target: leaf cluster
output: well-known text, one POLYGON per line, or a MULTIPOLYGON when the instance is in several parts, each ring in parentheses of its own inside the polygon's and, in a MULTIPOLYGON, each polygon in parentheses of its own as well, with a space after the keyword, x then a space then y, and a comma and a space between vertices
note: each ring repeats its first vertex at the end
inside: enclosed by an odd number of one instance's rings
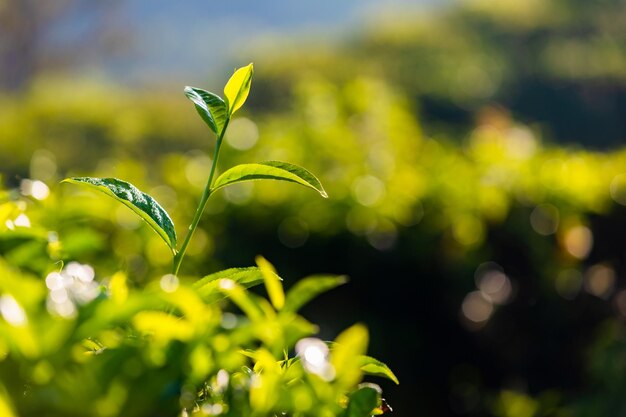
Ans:
POLYGON ((179 247, 173 220, 156 199, 126 181, 113 178, 75 177, 63 181, 97 190, 126 206, 164 241, 172 254, 173 271, 141 285, 123 270, 102 278, 91 266, 63 258, 63 239, 28 218, 23 203, 4 192, 0 199, 0 240, 6 245, 2 253, 14 253, 27 245, 37 245, 31 250, 44 265, 39 266, 0 258, 0 414, 9 417, 37 415, 56 416, 168 416, 179 415, 364 417, 384 412, 380 388, 373 383, 361 384, 364 374, 382 377, 399 382, 387 365, 366 355, 368 332, 360 323, 342 332, 332 344, 314 338, 317 327, 296 313, 301 307, 319 294, 347 282, 344 276, 321 275, 306 277, 285 293, 281 278, 271 263, 259 255, 253 267, 227 269, 199 278, 179 276, 178 269, 210 195, 217 190, 239 182, 268 179, 286 181, 302 185, 327 196, 319 180, 304 168, 278 161, 239 165, 225 171, 213 181, 220 143, 233 113, 243 106, 250 88, 252 73, 251 65, 238 69, 225 86, 225 99, 203 90, 188 88, 184 90, 209 128, 216 134, 217 144, 207 186, 183 243, 179 247), (264 284, 268 299, 247 291, 249 287, 264 284))

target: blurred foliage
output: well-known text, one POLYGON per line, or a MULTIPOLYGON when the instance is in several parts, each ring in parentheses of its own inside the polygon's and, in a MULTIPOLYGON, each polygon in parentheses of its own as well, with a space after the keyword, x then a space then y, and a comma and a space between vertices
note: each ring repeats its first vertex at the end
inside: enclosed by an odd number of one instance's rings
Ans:
MULTIPOLYGON (((257 269, 228 270, 205 278, 192 286, 181 282, 174 275, 166 275, 142 288, 133 287, 123 271, 99 280, 90 266, 72 262, 62 269, 50 261, 45 279, 19 271, 3 260, 0 264, 1 283, 0 310, 0 373, 1 377, 0 408, 4 416, 196 416, 213 415, 236 416, 246 415, 265 416, 283 415, 304 416, 369 416, 381 407, 380 388, 373 384, 358 385, 364 372, 396 379, 385 365, 364 355, 369 335, 363 325, 355 325, 339 335, 331 351, 320 339, 306 338, 316 331, 316 327, 291 310, 275 311, 268 301, 246 292, 243 287, 252 284, 248 277, 258 273, 257 269), (230 297, 247 315, 241 317, 226 311, 216 301, 230 297), (288 357, 294 346, 298 356, 288 357)), ((26 225, 2 231, 2 238, 9 239, 26 225)), ((308 278, 309 288, 316 287, 317 278, 308 278)), ((46 258, 45 252, 30 255, 46 258)))
POLYGON ((333 49, 310 45, 314 53, 302 54, 303 45, 279 45, 254 60, 270 74, 267 94, 275 99, 276 104, 287 105, 285 98, 301 70, 331 74, 333 81, 351 79, 357 67, 359 76, 366 74, 390 81, 420 108, 428 133, 434 135, 443 133, 464 134, 485 105, 497 104, 513 111, 516 120, 541 126, 550 137, 559 141, 603 148, 621 144, 626 134, 626 128, 620 116, 625 99, 626 50, 622 41, 626 33, 623 23, 626 8, 620 0, 589 2, 578 0, 534 1, 510 0, 495 3, 481 0, 462 0, 426 13, 416 14, 408 13, 377 16, 348 42, 333 49))
MULTIPOLYGON (((317 266, 350 273, 366 298, 360 314, 383 315, 374 347, 392 357, 402 381, 399 416, 419 402, 431 415, 558 416, 619 415, 624 412, 622 365, 626 311, 625 260, 626 151, 620 148, 593 150, 619 144, 626 133, 620 111, 625 98, 624 5, 620 2, 549 1, 466 2, 426 15, 404 15, 371 25, 343 45, 332 48, 282 45, 256 52, 257 79, 246 110, 230 126, 220 167, 260 160, 286 159, 317 172, 331 198, 327 201, 312 199, 307 191, 271 184, 243 184, 216 193, 207 209, 209 217, 191 243, 183 276, 251 262, 261 244, 268 255, 290 253, 283 263, 288 275, 317 266)), ((8 185, 21 188, 19 211, 34 207, 29 220, 44 227, 36 239, 23 237, 24 245, 0 241, 0 253, 12 264, 40 276, 51 266, 31 254, 46 249, 59 259, 88 261, 104 277, 124 268, 135 285, 144 285, 169 270, 167 248, 122 207, 55 183, 67 175, 113 176, 128 179, 153 195, 171 213, 176 224, 186 224, 201 192, 211 162, 205 151, 214 145, 183 99, 166 101, 156 89, 137 91, 75 79, 70 82, 41 76, 20 96, 5 95, 0 101, 0 162, 8 185), (31 196, 35 180, 43 181, 53 192, 41 201, 31 196)), ((326 318, 333 326, 345 318, 331 300, 326 318)))

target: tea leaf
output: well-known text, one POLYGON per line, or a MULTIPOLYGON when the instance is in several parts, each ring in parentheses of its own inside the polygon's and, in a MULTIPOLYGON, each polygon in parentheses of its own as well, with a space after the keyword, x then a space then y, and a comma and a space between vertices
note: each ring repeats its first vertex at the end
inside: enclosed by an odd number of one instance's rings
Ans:
POLYGON ((216 135, 220 135, 224 127, 227 117, 228 108, 223 99, 213 93, 197 88, 187 86, 184 90, 185 95, 193 102, 197 111, 200 116, 216 135))
POLYGON ((203 278, 195 282, 193 286, 201 297, 207 302, 214 302, 225 297, 219 289, 219 283, 221 279, 228 279, 233 281, 244 288, 248 288, 259 284, 263 281, 263 277, 259 268, 255 267, 249 267, 245 268, 232 268, 214 273, 203 278))
POLYGON ((227 83, 224 89, 224 92, 228 109, 229 117, 243 105, 249 94, 253 72, 253 65, 251 62, 248 66, 237 69, 227 83))
POLYGON ((147 297, 143 294, 130 291, 126 300, 122 303, 112 299, 106 300, 95 305, 93 314, 76 329, 75 336, 78 340, 92 336, 105 329, 109 329, 115 326, 127 323, 139 312, 147 310, 160 310, 166 308, 167 304, 160 298, 156 297, 147 297))
POLYGON ((318 295, 334 288, 347 282, 347 276, 315 275, 303 279, 298 282, 288 291, 283 311, 290 312, 297 312, 300 308, 318 295))
POLYGON ((142 192, 130 183, 114 178, 73 177, 65 179, 62 182, 85 185, 102 192, 120 202, 128 207, 142 218, 166 243, 174 254, 176 251, 176 234, 173 222, 168 214, 152 197, 147 194, 142 192))
POLYGON ((361 370, 365 373, 369 375, 373 375, 377 376, 384 377, 392 381, 396 384, 399 384, 399 381, 395 375, 387 365, 380 361, 376 359, 362 354, 359 358, 361 362, 361 370))
POLYGON ((338 335, 333 346, 331 357, 331 362, 337 374, 337 383, 344 387, 349 387, 358 382, 361 376, 362 372, 360 368, 360 356, 365 354, 369 338, 367 328, 361 324, 355 324, 338 335))
POLYGON ((346 417, 361 417, 373 415, 373 410, 378 407, 380 400, 380 388, 374 384, 365 384, 349 395, 349 403, 345 413, 346 417))
POLYGON ((242 286, 227 278, 224 278, 217 281, 218 283, 218 289, 236 305, 240 308, 249 319, 254 322, 261 320, 265 316, 264 311, 259 300, 264 301, 248 293, 242 286))
POLYGON ((279 310, 282 309, 285 303, 285 297, 280 277, 277 274, 275 269, 271 263, 261 256, 256 256, 256 262, 263 276, 266 288, 271 302, 275 309, 279 310))
POLYGON ((314 175, 305 169, 296 165, 278 161, 268 161, 266 162, 247 164, 241 164, 229 169, 218 177, 213 186, 212 191, 234 183, 246 181, 267 179, 294 182, 313 189, 317 191, 322 197, 327 198, 328 196, 320 182, 314 175))
POLYGON ((193 335, 194 330, 192 324, 187 320, 162 311, 154 311, 144 310, 135 314, 131 321, 136 330, 143 334, 149 335, 153 338, 160 342, 168 342, 172 340, 188 341, 193 335))

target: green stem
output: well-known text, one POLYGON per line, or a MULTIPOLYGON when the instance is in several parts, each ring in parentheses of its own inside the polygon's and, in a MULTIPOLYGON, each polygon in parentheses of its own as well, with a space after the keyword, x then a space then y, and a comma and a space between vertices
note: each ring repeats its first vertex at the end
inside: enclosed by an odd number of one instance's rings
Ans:
POLYGON ((229 123, 230 118, 227 118, 222 129, 220 134, 217 139, 214 155, 210 172, 205 188, 193 219, 188 229, 187 233, 179 251, 175 255, 173 261, 173 266, 172 271, 173 275, 177 275, 181 264, 188 246, 201 218, 206 206, 208 200, 210 196, 215 172, 220 149, 225 132, 229 123))

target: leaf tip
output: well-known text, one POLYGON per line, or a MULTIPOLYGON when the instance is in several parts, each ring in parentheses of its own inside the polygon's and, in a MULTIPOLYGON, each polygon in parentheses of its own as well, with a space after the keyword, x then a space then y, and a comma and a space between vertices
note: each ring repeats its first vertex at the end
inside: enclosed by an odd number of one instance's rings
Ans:
POLYGON ((84 183, 84 179, 87 177, 67 177, 60 181, 59 184, 67 183, 68 184, 79 184, 84 183))
POLYGON ((267 259, 261 255, 256 255, 255 258, 255 262, 259 268, 263 268, 269 266, 267 265, 271 265, 267 259))
POLYGON ((400 385, 400 382, 396 375, 389 369, 388 368, 388 373, 386 374, 387 378, 393 382, 397 385, 400 385))
POLYGON ((193 100, 197 94, 194 88, 194 87, 189 86, 185 86, 183 90, 184 95, 188 98, 193 100))
POLYGON ((252 76, 254 71, 254 66, 252 62, 251 61, 248 65, 237 68, 232 72, 235 73, 241 71, 247 73, 249 73, 251 77, 252 76))

